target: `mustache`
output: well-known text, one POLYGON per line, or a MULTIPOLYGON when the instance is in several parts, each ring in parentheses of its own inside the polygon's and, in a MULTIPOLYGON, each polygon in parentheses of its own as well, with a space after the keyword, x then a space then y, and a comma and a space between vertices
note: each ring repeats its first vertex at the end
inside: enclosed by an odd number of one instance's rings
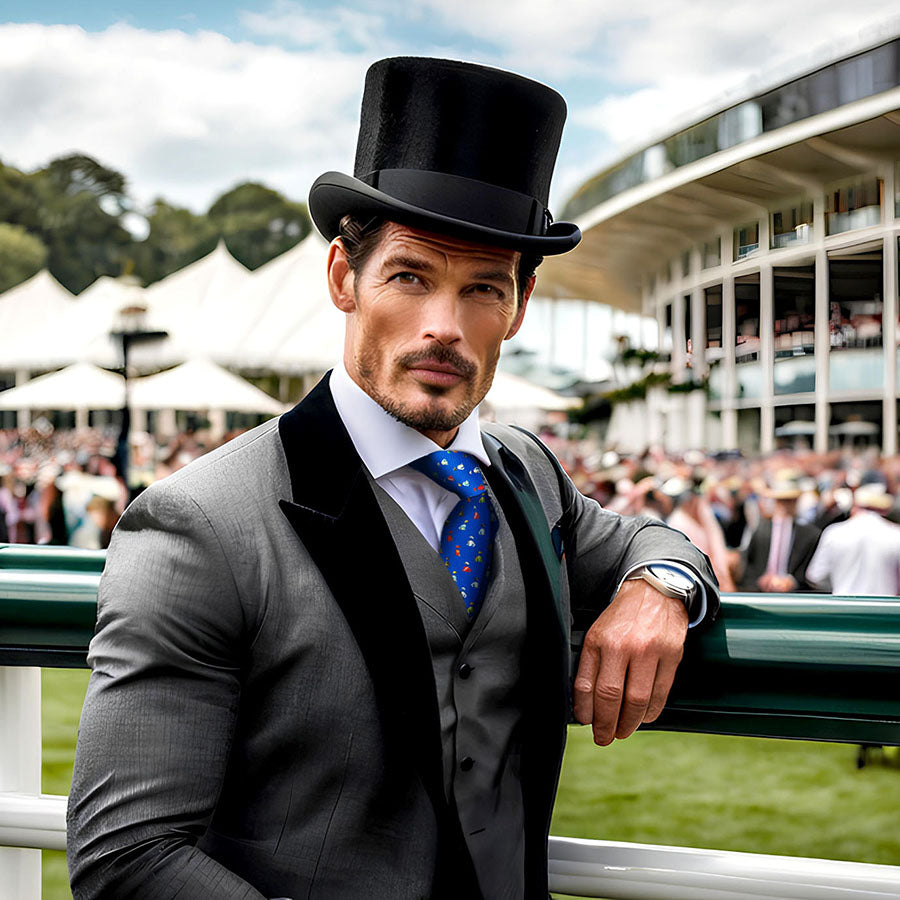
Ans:
POLYGON ((398 363, 405 368, 410 368, 427 361, 432 361, 452 366, 461 375, 470 379, 477 373, 477 366, 453 348, 438 344, 419 351, 414 351, 403 355, 398 359, 398 363))

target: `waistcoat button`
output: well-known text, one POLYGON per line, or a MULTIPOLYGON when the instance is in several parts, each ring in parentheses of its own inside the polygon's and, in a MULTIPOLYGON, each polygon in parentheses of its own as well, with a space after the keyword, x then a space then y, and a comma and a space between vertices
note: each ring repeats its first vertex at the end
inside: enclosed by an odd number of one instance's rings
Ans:
POLYGON ((468 679, 471 674, 473 670, 473 667, 467 663, 463 663, 459 666, 458 671, 459 677, 462 679, 468 679))
POLYGON ((475 760, 472 758, 467 756, 460 761, 460 769, 465 772, 469 771, 473 768, 475 764, 475 760))

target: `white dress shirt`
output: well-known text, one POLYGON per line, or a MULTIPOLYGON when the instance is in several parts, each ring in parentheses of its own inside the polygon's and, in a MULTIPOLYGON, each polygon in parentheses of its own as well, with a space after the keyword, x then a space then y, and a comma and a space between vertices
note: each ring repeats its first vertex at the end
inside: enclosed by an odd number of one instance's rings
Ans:
MULTIPOLYGON (((444 523, 459 499, 457 495, 443 488, 427 476, 410 467, 410 463, 432 452, 444 449, 465 452, 477 458, 486 469, 490 464, 481 436, 477 407, 460 426, 456 436, 447 448, 442 448, 423 434, 400 422, 388 413, 350 377, 341 362, 332 371, 329 384, 338 413, 363 463, 376 481, 399 505, 433 548, 438 552, 444 523)), ((665 560, 653 560, 673 566, 698 583, 701 594, 700 611, 690 625, 695 625, 704 618, 707 608, 705 587, 696 574, 685 565, 665 560)), ((635 565, 624 577, 639 567, 635 565)))
POLYGON ((456 436, 447 448, 442 448, 426 436, 392 417, 350 377, 343 365, 339 364, 332 371, 329 384, 338 413, 363 463, 376 481, 399 505, 435 550, 439 549, 441 532, 448 516, 459 500, 458 496, 442 487, 427 476, 410 467, 410 463, 432 452, 447 449, 472 454, 486 469, 490 464, 481 436, 476 408, 460 426, 456 436))

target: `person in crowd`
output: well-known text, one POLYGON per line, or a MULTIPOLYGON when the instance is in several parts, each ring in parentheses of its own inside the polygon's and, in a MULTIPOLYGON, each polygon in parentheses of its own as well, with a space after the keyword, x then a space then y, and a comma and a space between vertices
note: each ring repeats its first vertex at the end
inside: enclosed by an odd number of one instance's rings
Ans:
POLYGON ((686 535, 692 543, 706 554, 710 560, 721 590, 725 592, 732 592, 736 590, 732 574, 732 560, 726 547, 722 530, 708 502, 701 494, 700 485, 696 479, 692 481, 675 476, 662 486, 662 491, 670 497, 676 497, 674 509, 667 519, 667 524, 686 535))
POLYGON ((820 532, 815 526, 800 523, 797 519, 797 502, 802 492, 795 478, 783 477, 768 489, 766 497, 770 515, 761 519, 759 526, 754 530, 743 556, 743 571, 739 584, 740 590, 780 593, 811 590, 812 586, 806 580, 806 570, 818 543, 820 532))
POLYGON ((886 519, 885 514, 893 507, 893 498, 881 483, 868 483, 855 489, 851 514, 848 520, 831 525, 825 529, 806 572, 809 581, 836 595, 900 596, 900 526, 886 519))
POLYGON ((344 360, 294 409, 150 487, 130 505, 115 532, 103 576, 68 817, 68 857, 75 900, 103 897, 258 900, 268 897, 546 899, 548 831, 570 707, 603 746, 661 713, 690 625, 708 620, 717 607, 717 588, 704 556, 680 534, 649 518, 623 519, 584 498, 537 438, 501 424, 479 427, 477 408, 491 384, 501 346, 522 324, 540 257, 568 251, 580 240, 575 225, 554 221, 545 207, 566 105, 554 90, 510 73, 452 61, 406 58, 375 62, 366 80, 354 177, 329 172, 312 185, 311 217, 330 244, 326 276, 332 302, 347 316, 344 360), (573 684, 569 665, 572 640, 581 652, 573 684))

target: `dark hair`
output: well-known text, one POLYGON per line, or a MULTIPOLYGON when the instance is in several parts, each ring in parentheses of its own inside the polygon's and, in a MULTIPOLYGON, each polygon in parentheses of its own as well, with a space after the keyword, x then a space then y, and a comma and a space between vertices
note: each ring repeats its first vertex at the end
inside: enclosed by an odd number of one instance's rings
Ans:
MULTIPOLYGON (((361 271, 380 242, 387 220, 380 217, 376 217, 364 222, 351 215, 346 215, 340 220, 339 235, 343 244, 349 268, 355 273, 361 271)), ((524 293, 525 286, 543 260, 543 257, 532 253, 521 252, 517 273, 517 297, 520 304, 524 293)))

